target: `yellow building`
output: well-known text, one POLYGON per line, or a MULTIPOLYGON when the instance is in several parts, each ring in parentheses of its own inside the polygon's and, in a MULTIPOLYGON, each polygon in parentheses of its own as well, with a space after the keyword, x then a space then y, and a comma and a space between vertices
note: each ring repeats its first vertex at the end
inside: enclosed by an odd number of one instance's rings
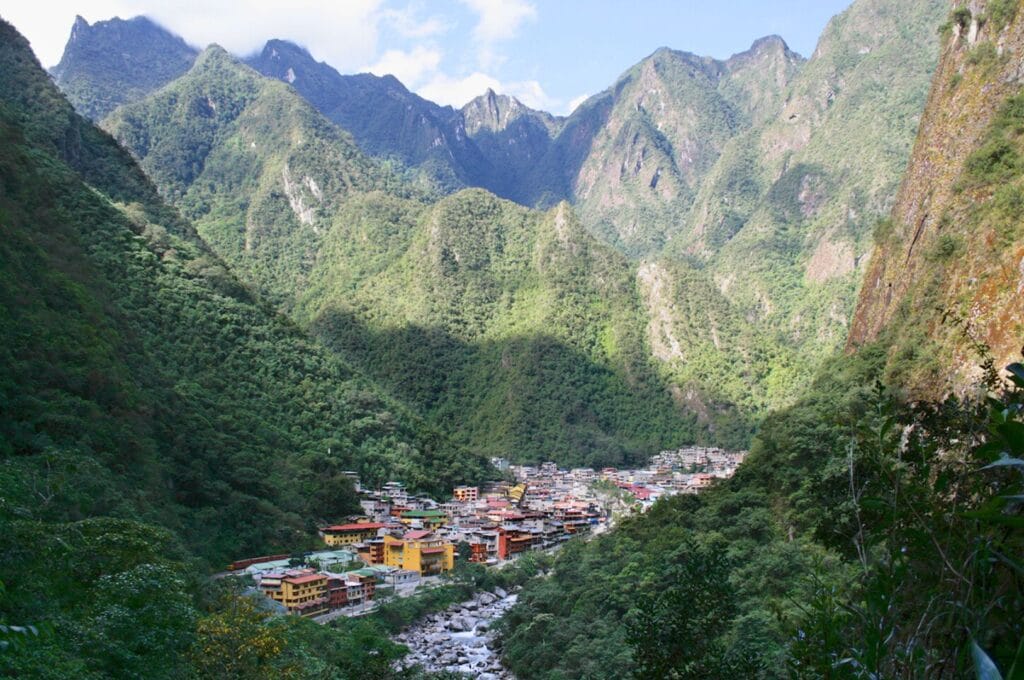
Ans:
POLYGON ((267 575, 260 582, 260 588, 267 596, 283 605, 289 613, 304 616, 314 616, 328 612, 328 580, 326 575, 318 573, 307 573, 294 575, 267 575))
POLYGON ((401 539, 390 536, 384 536, 384 557, 385 565, 418 572, 425 576, 439 574, 454 568, 454 560, 455 548, 453 544, 443 539, 435 537, 431 531, 408 531, 401 539))
POLYGON ((359 522, 354 523, 324 527, 320 530, 327 545, 332 547, 349 545, 363 542, 376 537, 378 532, 384 525, 379 523, 359 522))
POLYGON ((518 504, 521 503, 525 495, 527 488, 526 484, 521 483, 511 487, 508 491, 508 497, 518 504))

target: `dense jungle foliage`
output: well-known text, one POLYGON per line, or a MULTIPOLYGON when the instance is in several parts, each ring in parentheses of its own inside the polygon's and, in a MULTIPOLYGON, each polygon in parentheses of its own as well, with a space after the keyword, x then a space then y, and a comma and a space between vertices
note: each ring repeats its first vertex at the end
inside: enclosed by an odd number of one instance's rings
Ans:
MULTIPOLYGON (((346 359, 420 411, 437 429, 474 452, 520 460, 557 460, 567 465, 621 464, 688 441, 712 439, 709 428, 674 397, 647 350, 644 310, 628 259, 587 234, 565 203, 547 213, 532 211, 479 190, 467 190, 431 203, 384 164, 360 154, 347 134, 322 117, 285 84, 265 79, 218 48, 209 48, 186 76, 150 97, 115 112, 104 124, 135 155, 162 191, 194 222, 199 233, 235 271, 346 359)), ((749 440, 752 419, 718 417, 746 387, 717 390, 702 347, 687 378, 707 390, 708 415, 716 440, 739 448, 749 440)))
POLYGON ((1014 363, 1005 382, 989 367, 985 383, 969 399, 909 404, 881 385, 884 352, 877 345, 831 363, 800 403, 769 418, 758 433, 751 455, 736 476, 699 496, 676 496, 591 542, 573 544, 558 555, 550 577, 531 582, 504 623, 505 659, 521 678, 601 678, 613 667, 636 677, 960 678, 989 658, 1010 678, 1024 669, 1024 627, 1018 615, 1024 603, 1020 557, 1024 548, 1024 519, 1020 515, 1024 445, 1024 366, 1014 363))
POLYGON ((4 516, 12 520, 69 521, 98 516, 134 518, 172 528, 200 555, 220 561, 238 553, 297 546, 319 519, 336 517, 356 507, 353 489, 341 471, 357 470, 368 483, 398 477, 418 489, 440 492, 455 483, 485 477, 486 461, 451 446, 403 407, 327 353, 286 320, 256 301, 180 218, 157 199, 151 186, 116 143, 74 114, 12 28, 4 24, 1 58, 4 98, 0 111, 4 144, 0 150, 0 355, 4 369, 0 383, 0 475, 4 516))

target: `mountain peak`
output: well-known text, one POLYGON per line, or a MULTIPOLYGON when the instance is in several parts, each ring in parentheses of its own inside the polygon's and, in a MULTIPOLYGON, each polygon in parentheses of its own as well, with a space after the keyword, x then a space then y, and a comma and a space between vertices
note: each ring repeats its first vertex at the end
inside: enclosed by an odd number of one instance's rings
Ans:
POLYGON ((198 51, 181 39, 144 15, 125 20, 118 17, 92 24, 79 14, 75 19, 61 60, 52 70, 52 75, 79 112, 94 120, 99 120, 119 105, 137 99, 188 71, 198 51))

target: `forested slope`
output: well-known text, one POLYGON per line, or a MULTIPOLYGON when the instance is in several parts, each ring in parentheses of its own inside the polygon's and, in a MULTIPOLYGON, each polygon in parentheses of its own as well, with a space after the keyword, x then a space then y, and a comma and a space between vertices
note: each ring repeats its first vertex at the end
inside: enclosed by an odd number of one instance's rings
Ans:
MULTIPOLYGON (((347 134, 327 121, 285 84, 265 79, 214 46, 202 54, 188 74, 152 96, 116 111, 104 124, 134 154, 157 184, 194 221, 200 234, 242 276, 346 358, 417 407, 445 433, 476 451, 524 460, 556 459, 568 464, 618 464, 685 441, 710 438, 707 427, 732 408, 727 394, 710 398, 704 424, 660 376, 647 351, 644 311, 629 260, 584 231, 567 204, 546 213, 527 209, 480 190, 466 190, 433 203, 429 192, 419 190, 387 164, 362 155, 347 134)), ((749 435, 749 419, 722 429, 721 440, 741 446, 749 435)), ((711 390, 711 380, 696 385, 711 390)))
POLYGON ((1021 11, 1012 3, 994 1, 954 12, 943 35, 942 62, 933 82, 923 126, 892 221, 878 230, 876 275, 862 297, 851 353, 834 356, 795 404, 769 415, 758 430, 749 456, 734 477, 697 496, 673 497, 590 542, 572 545, 559 555, 549 577, 530 583, 504 623, 505 659, 521 678, 598 678, 612 668, 632 677, 964 678, 998 671, 1001 677, 1018 677, 1024 668, 1020 556, 1024 551, 1020 470, 1024 462, 1024 365, 1015 362, 999 372, 1021 342, 1015 227, 1023 222, 1013 197, 1018 181, 1021 11), (900 225, 904 215, 944 205, 965 221, 937 218, 923 223, 923 255, 908 254, 915 230, 900 225), (970 296, 967 319, 931 306, 981 286, 987 294, 970 296), (877 280, 903 287, 889 305, 877 280))
POLYGON ((293 546, 317 521, 354 508, 351 486, 339 472, 356 469, 369 481, 399 476, 416 487, 441 492, 453 483, 483 477, 485 462, 451 447, 399 404, 390 400, 249 293, 174 211, 162 204, 146 178, 114 141, 76 115, 35 61, 24 40, 5 24, 2 44, 4 125, 0 307, 2 314, 4 511, 45 521, 104 515, 139 518, 177 530, 198 553, 218 559, 244 551, 293 546))

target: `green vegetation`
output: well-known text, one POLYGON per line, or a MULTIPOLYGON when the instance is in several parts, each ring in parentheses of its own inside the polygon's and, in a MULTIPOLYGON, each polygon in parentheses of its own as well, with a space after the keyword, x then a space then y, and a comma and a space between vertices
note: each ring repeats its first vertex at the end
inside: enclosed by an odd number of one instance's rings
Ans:
POLYGON ((121 104, 139 99, 185 73, 195 59, 197 52, 180 38, 172 35, 144 16, 126 20, 115 18, 90 25, 79 15, 75 22, 61 61, 52 71, 55 80, 79 113, 97 122, 121 104))
POLYGON ((1018 613, 1024 601, 1016 560, 1024 546, 1019 508, 1013 500, 1020 491, 1019 458, 1024 448, 1024 366, 1014 365, 1011 383, 990 383, 990 400, 906 405, 889 392, 869 387, 880 376, 885 354, 877 345, 831 363, 802 401, 765 421, 748 460, 734 478, 701 495, 676 497, 657 503, 647 515, 627 519, 613 532, 567 548, 556 557, 551 576, 528 584, 504 623, 505 659, 521 678, 598 678, 611 668, 640 677, 927 677, 928 669, 945 668, 941 676, 964 677, 972 671, 971 645, 977 642, 1004 672, 1014 663, 1024 632, 1018 613))
MULTIPOLYGON (((139 158, 164 193, 173 198, 196 223, 198 231, 233 268, 337 352, 425 414, 437 428, 474 451, 521 460, 557 459, 567 464, 615 464, 649 455, 652 450, 708 437, 705 427, 675 402, 647 352, 642 307, 628 260, 586 234, 566 205, 545 214, 531 211, 478 190, 463 191, 431 206, 379 163, 359 154, 347 136, 321 117, 284 85, 263 79, 216 48, 201 55, 191 73, 148 99, 119 110, 105 123, 139 158)), ((743 445, 750 430, 722 434, 731 445, 743 445)), ((729 411, 725 394, 715 409, 729 411)))
POLYGON ((1020 3, 1016 0, 990 0, 987 4, 984 16, 985 22, 989 24, 998 32, 1010 24, 1015 19, 1020 8, 1020 3))
POLYGON ((0 389, 3 514, 41 521, 63 521, 101 515, 139 519, 179 531, 196 553, 219 562, 242 553, 297 546, 319 518, 334 517, 355 508, 353 490, 341 471, 355 469, 370 483, 397 476, 416 488, 440 492, 457 482, 479 479, 487 473, 484 460, 453 448, 397 403, 385 397, 284 320, 256 302, 174 212, 162 205, 130 160, 107 138, 76 116, 54 90, 19 36, 4 26, 4 92, 25 94, 25 101, 7 98, 0 109, 2 193, 0 197, 0 354, 4 368, 0 389), (79 132, 82 145, 71 150, 58 146, 79 132), (85 170, 77 173, 62 160, 66 154, 85 170))

